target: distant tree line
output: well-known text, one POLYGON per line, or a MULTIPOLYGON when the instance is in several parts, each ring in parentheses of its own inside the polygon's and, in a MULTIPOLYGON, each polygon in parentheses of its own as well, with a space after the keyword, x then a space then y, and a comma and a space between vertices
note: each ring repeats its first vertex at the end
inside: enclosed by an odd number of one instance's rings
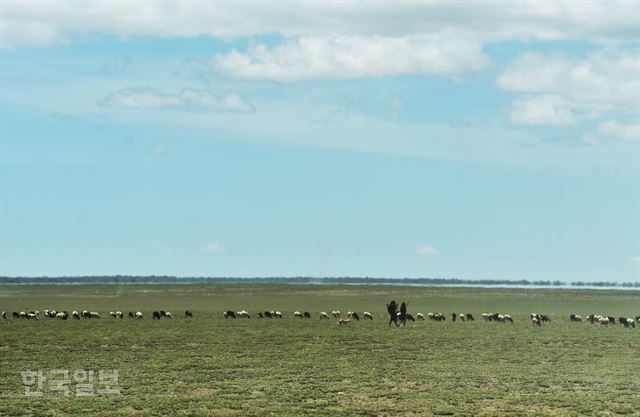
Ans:
POLYGON ((268 283, 325 284, 376 284, 452 286, 464 285, 473 286, 533 286, 554 287, 571 285, 577 287, 607 287, 640 288, 640 282, 611 282, 607 281, 587 282, 580 281, 568 283, 557 280, 538 280, 532 281, 528 280, 484 279, 479 280, 454 278, 384 278, 362 277, 249 277, 245 278, 231 277, 183 277, 154 275, 150 276, 138 276, 117 275, 113 276, 73 276, 51 277, 46 276, 38 277, 0 277, 0 284, 88 284, 93 283, 116 284, 173 284, 196 283, 268 283))

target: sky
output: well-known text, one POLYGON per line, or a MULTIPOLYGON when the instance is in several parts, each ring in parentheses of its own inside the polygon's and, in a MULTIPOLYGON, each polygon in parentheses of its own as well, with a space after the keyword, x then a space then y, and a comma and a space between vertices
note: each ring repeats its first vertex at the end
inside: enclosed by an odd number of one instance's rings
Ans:
POLYGON ((222 277, 293 276, 421 277, 640 282, 640 3, 633 1, 510 2, 299 1, 174 2, 22 1, 3 0, 0 4, 0 276, 161 275, 222 277))

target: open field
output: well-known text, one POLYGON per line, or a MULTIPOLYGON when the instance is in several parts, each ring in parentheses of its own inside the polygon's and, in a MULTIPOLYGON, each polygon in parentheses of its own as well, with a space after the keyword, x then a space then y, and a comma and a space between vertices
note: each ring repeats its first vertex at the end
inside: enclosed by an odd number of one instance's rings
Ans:
POLYGON ((104 317, 98 320, 0 320, 0 416, 98 415, 103 416, 422 416, 426 415, 493 416, 549 415, 554 416, 640 416, 640 328, 603 327, 568 321, 568 314, 607 314, 616 317, 640 315, 640 291, 618 291, 397 287, 388 286, 218 285, 5 285, 0 287, 0 310, 98 310, 104 317), (118 386, 122 394, 79 398, 45 391, 43 398, 26 398, 20 372, 27 369, 48 371, 54 369, 119 370, 118 386), (387 328, 385 305, 391 299, 408 302, 410 313, 447 312, 446 322, 410 322, 406 328, 387 328), (318 320, 319 311, 371 311, 376 319, 338 327, 334 320, 318 320), (225 309, 250 311, 279 310, 286 314, 283 320, 225 320, 221 314, 225 309), (482 322, 481 312, 511 313, 515 324, 482 322), (109 319, 108 311, 144 311, 145 320, 109 319), (534 329, 528 317, 531 312, 549 314, 553 322, 534 329), (473 313, 477 321, 463 323, 450 321, 451 311, 473 313), (171 310, 178 318, 151 321, 151 310, 171 310), (313 319, 296 319, 292 314, 295 310, 312 312, 313 319), (185 309, 194 310, 194 319, 182 318, 185 309))

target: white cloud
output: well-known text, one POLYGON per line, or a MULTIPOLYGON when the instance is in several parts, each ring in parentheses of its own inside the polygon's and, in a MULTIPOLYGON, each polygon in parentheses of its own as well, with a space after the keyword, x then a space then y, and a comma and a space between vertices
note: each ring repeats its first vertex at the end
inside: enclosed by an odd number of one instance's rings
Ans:
POLYGON ((636 266, 640 268, 640 255, 636 255, 629 258, 629 261, 633 263, 636 266))
POLYGON ((575 120, 566 100, 559 96, 555 95, 541 95, 537 96, 525 97, 517 100, 511 105, 510 112, 510 121, 515 124, 534 125, 541 125, 562 126, 573 125, 575 120))
MULTIPOLYGON (((505 90, 527 94, 516 99, 509 108, 511 122, 516 124, 533 125, 566 126, 575 124, 582 119, 612 118, 621 116, 638 115, 640 92, 640 50, 618 50, 607 48, 580 58, 572 57, 562 54, 524 53, 512 62, 496 82, 497 86, 505 90)), ((597 132, 586 132, 582 134, 583 141, 594 142, 597 136, 611 136, 629 140, 638 138, 638 125, 624 125, 613 119, 600 124, 597 132)))
POLYGON ((497 85, 504 90, 524 93, 562 96, 573 109, 594 114, 609 111, 613 111, 633 113, 638 111, 638 97, 640 97, 640 50, 630 50, 618 51, 606 49, 579 59, 560 54, 549 55, 534 53, 525 53, 518 57, 497 80, 497 85))
POLYGON ((328 79, 348 79, 420 74, 445 74, 460 75, 481 70, 489 63, 489 59, 482 51, 480 43, 468 37, 453 37, 447 34, 400 37, 329 37, 301 38, 270 48, 260 44, 249 47, 245 52, 232 51, 227 53, 215 55, 211 61, 214 68, 236 78, 293 81, 321 78, 328 79))
POLYGON ((219 243, 215 242, 211 242, 206 244, 200 249, 204 252, 211 253, 218 253, 224 251, 224 249, 219 243))
POLYGON ((99 101, 102 106, 141 109, 177 109, 190 111, 205 112, 211 111, 218 112, 228 112, 249 113, 255 111, 254 107, 235 93, 231 92, 221 98, 217 98, 207 91, 185 88, 179 95, 166 94, 154 89, 147 87, 132 87, 119 90, 99 101))
POLYGON ((636 123, 626 124, 621 123, 616 120, 609 120, 601 123, 598 127, 598 132, 605 136, 613 137, 625 140, 640 140, 640 124, 636 123))
POLYGON ((347 36, 379 36, 400 37, 420 33, 436 33, 448 30, 466 33, 479 41, 547 39, 584 39, 600 41, 636 41, 640 10, 634 1, 579 1, 545 2, 525 0, 489 4, 485 2, 399 2, 391 1, 359 2, 355 1, 326 3, 314 1, 288 2, 168 2, 160 0, 148 0, 142 4, 134 2, 100 1, 80 2, 68 0, 64 1, 4 1, 0 26, 0 45, 7 47, 60 45, 75 39, 83 40, 98 34, 112 34, 120 37, 145 36, 166 38, 175 37, 192 37, 205 34, 221 38, 249 37, 269 33, 279 33, 287 37, 323 37, 339 34, 347 36))
POLYGON ((437 247, 433 246, 421 246, 416 249, 416 254, 423 256, 436 256, 440 254, 440 250, 437 247))

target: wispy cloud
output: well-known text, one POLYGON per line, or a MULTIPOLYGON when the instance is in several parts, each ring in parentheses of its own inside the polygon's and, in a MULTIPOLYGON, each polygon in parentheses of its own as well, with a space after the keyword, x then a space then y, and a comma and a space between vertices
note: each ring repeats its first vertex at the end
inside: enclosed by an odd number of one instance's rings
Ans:
POLYGON ((118 72, 124 69, 130 65, 132 61, 130 57, 126 55, 110 59, 103 67, 103 73, 110 74, 118 72))
POLYGON ((640 268, 640 255, 636 255, 629 258, 628 259, 631 263, 640 268))
POLYGON ((169 137, 160 139, 151 146, 151 155, 155 157, 159 157, 167 155, 169 151, 171 145, 176 139, 169 137))
POLYGON ((206 90, 200 90, 185 88, 178 94, 167 94, 149 87, 129 87, 116 91, 98 102, 103 106, 136 109, 170 109, 200 112, 225 112, 250 113, 255 111, 254 107, 234 92, 229 92, 225 96, 218 98, 206 90))
POLYGON ((420 255, 421 256, 435 256, 440 255, 440 251, 437 247, 428 245, 429 246, 421 246, 416 249, 416 254, 420 255))
POLYGON ((201 249, 203 252, 210 253, 218 253, 224 251, 224 247, 220 244, 216 242, 211 242, 202 246, 201 249))
POLYGON ((575 119, 565 99, 556 95, 538 95, 540 96, 524 97, 517 100, 511 105, 510 112, 510 119, 513 124, 533 125, 567 126, 575 124, 575 119))
POLYGON ((625 140, 640 140, 640 124, 636 123, 631 123, 627 124, 621 123, 616 120, 609 120, 602 123, 598 126, 598 132, 605 136, 612 137, 625 140))

